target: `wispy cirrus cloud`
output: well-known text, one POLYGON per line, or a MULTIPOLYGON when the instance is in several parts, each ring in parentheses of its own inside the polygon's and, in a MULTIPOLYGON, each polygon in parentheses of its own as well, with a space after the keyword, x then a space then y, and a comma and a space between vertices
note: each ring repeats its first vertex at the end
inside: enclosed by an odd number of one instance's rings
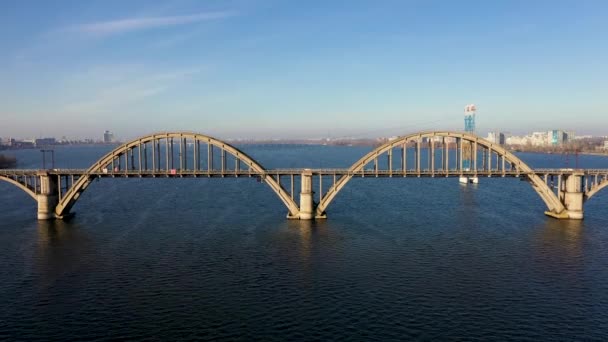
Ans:
POLYGON ((91 69, 66 79, 63 93, 70 94, 63 98, 58 106, 65 113, 85 113, 92 114, 109 112, 135 104, 145 103, 148 98, 157 96, 173 89, 178 88, 183 81, 192 80, 207 68, 202 67, 168 70, 156 70, 142 66, 130 65, 117 65, 113 66, 104 66, 91 69))
POLYGON ((135 31, 152 29, 173 26, 189 24, 200 22, 227 18, 235 15, 235 12, 225 11, 218 11, 216 12, 206 12, 189 15, 146 17, 129 18, 107 21, 96 22, 67 27, 64 31, 93 35, 103 36, 121 34, 135 31))

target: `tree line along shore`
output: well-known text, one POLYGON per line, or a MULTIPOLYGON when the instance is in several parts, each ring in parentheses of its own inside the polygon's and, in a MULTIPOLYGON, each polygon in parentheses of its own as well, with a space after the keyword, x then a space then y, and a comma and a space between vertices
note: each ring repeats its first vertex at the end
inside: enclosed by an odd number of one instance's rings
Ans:
POLYGON ((0 169, 12 168, 16 166, 16 158, 12 156, 6 156, 2 154, 0 154, 0 169))

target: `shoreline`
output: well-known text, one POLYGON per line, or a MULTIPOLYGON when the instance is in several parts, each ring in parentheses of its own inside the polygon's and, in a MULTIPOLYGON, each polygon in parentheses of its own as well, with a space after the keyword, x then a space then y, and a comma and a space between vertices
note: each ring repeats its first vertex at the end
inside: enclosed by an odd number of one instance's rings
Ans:
POLYGON ((584 155, 603 156, 608 157, 608 153, 596 152, 587 151, 573 152, 560 152, 542 151, 520 150, 508 150, 509 152, 514 153, 527 153, 548 154, 556 154, 554 155, 566 154, 573 155, 578 153, 580 155, 584 155))

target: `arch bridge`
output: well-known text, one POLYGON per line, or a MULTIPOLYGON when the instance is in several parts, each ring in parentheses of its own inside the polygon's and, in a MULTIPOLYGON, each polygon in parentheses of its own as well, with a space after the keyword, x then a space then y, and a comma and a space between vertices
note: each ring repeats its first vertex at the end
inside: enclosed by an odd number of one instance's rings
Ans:
POLYGON ((17 170, 0 170, 0 179, 19 187, 38 202, 38 219, 64 218, 70 214, 70 210, 95 178, 138 177, 147 178, 164 177, 172 178, 193 177, 255 177, 267 184, 287 209, 289 219, 301 219, 326 218, 327 208, 353 177, 457 177, 462 182, 477 182, 480 177, 517 177, 528 181, 547 207, 545 214, 558 219, 583 219, 583 203, 608 185, 608 169, 533 169, 503 147, 468 133, 444 131, 431 131, 406 135, 385 143, 364 156, 347 169, 266 169, 259 163, 242 151, 227 143, 206 135, 187 132, 160 133, 144 136, 119 146, 101 158, 87 169, 17 170))

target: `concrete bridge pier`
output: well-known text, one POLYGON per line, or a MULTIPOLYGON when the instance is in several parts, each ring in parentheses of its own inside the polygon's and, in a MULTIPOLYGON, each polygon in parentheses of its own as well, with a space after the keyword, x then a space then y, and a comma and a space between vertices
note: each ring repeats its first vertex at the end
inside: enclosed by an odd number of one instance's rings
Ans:
POLYGON ((37 215, 38 220, 43 220, 56 219, 55 210, 58 203, 58 197, 59 191, 56 179, 48 174, 46 171, 39 171, 37 175, 39 177, 40 191, 41 192, 36 195, 38 204, 37 215))
POLYGON ((312 169, 305 169, 301 175, 301 190, 300 197, 299 220, 313 220, 315 212, 313 197, 312 182, 312 169))
POLYGON ((563 203, 567 210, 568 218, 573 219, 583 219, 584 215, 583 205, 584 199, 583 185, 582 181, 583 177, 583 173, 573 173, 573 174, 565 176, 565 190, 563 193, 563 203))

